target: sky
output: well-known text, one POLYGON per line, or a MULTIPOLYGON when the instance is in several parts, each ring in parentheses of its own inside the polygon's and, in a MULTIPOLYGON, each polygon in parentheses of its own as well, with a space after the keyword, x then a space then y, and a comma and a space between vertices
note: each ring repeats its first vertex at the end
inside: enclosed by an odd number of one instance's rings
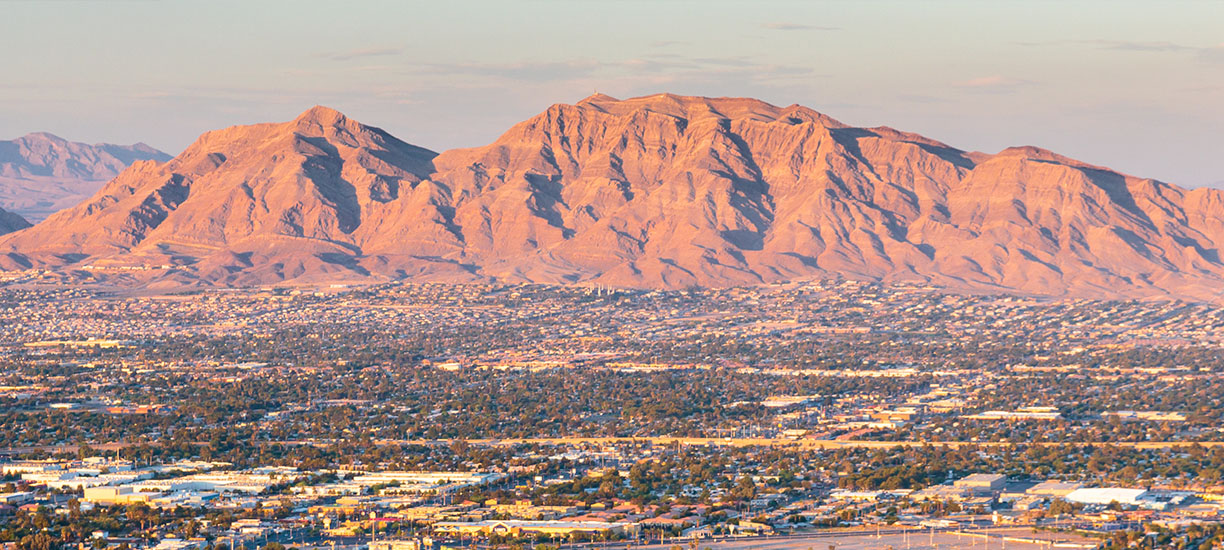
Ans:
POLYGON ((411 143, 438 151, 487 144, 512 125, 559 103, 574 103, 596 91, 621 98, 668 92, 687 95, 755 97, 778 105, 803 104, 854 126, 888 126, 929 136, 961 149, 994 152, 1014 145, 1034 145, 1127 173, 1192 187, 1224 183, 1224 1, 927 0, 747 1, 614 0, 490 1, 336 1, 6 0, 0 10, 0 140, 44 130, 74 141, 124 143, 142 141, 175 155, 205 131, 238 124, 289 120, 314 104, 327 105, 411 143))

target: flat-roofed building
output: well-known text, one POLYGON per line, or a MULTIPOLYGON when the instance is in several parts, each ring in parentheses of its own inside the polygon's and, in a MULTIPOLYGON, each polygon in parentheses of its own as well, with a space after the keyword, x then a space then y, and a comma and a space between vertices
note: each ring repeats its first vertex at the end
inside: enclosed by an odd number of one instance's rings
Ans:
POLYGON ((438 533, 461 534, 489 534, 516 535, 527 534, 562 535, 579 534, 596 535, 606 533, 636 532, 637 523, 623 522, 565 521, 495 520, 490 521, 464 522, 440 522, 433 525, 434 531, 438 533))
POLYGON ((1025 493, 1033 496, 1048 497, 1057 497, 1062 498, 1082 487, 1082 483, 1051 480, 1046 480, 1028 489, 1025 493))
POLYGON ((466 488, 488 485, 504 478, 503 474, 484 472, 428 472, 388 471, 367 473, 353 478, 349 483, 367 487, 378 485, 384 486, 383 493, 420 494, 434 494, 439 495, 448 494, 466 488))
POLYGON ((0 504, 9 505, 19 505, 31 502, 34 498, 34 493, 30 492, 10 492, 6 493, 0 494, 0 504))
POLYGON ((435 546, 432 539, 427 537, 418 539, 404 539, 382 540, 371 541, 368 546, 368 550, 432 550, 435 546))
POLYGON ((1066 495, 1066 500, 1077 503, 1106 505, 1116 502, 1123 505, 1141 505, 1141 498, 1149 492, 1143 489, 1121 488, 1080 488, 1066 495))
POLYGON ((4 475, 15 475, 19 474, 63 470, 62 465, 53 462, 39 461, 21 461, 5 463, 0 467, 0 472, 4 475))
POLYGON ((134 491, 132 486, 100 486, 85 488, 83 497, 85 501, 97 504, 127 504, 141 502, 148 503, 162 496, 162 492, 142 492, 134 491))
POLYGON ((1001 490, 1004 488, 1006 481, 1006 476, 1001 474, 989 474, 980 473, 967 476, 954 482, 954 486, 958 488, 976 492, 989 492, 1001 490))
POLYGON ((152 550, 197 550, 205 548, 208 544, 208 541, 202 538, 194 539, 188 539, 168 538, 160 541, 157 545, 152 547, 152 550))

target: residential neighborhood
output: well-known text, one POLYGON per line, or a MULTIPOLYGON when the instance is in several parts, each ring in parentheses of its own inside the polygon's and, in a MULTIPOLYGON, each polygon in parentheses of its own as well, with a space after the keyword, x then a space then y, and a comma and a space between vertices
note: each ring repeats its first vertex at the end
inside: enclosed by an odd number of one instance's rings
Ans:
POLYGON ((1219 331, 1224 311, 1206 305, 949 295, 921 286, 819 280, 811 283, 710 290, 654 291, 533 285, 411 285, 283 287, 132 296, 93 290, 0 286, 0 358, 7 366, 0 380, 0 457, 11 529, 0 541, 28 548, 51 543, 36 524, 58 532, 56 543, 172 550, 227 546, 412 550, 438 547, 625 544, 635 546, 731 545, 738 540, 809 540, 799 544, 869 548, 917 543, 970 548, 977 543, 1091 548, 1146 537, 1203 542, 1215 536, 1224 495, 1219 331))

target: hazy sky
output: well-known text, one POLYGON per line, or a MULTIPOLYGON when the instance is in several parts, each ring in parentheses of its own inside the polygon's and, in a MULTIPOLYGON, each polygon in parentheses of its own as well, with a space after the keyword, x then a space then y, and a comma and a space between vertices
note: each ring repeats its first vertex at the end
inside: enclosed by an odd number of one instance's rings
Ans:
POLYGON ((314 104, 326 104, 415 144, 436 150, 485 144, 513 124, 560 102, 572 103, 597 91, 622 98, 668 91, 691 95, 756 97, 779 105, 803 104, 855 126, 887 125, 924 134, 963 149, 994 152, 1011 145, 1031 144, 1138 175, 1196 187, 1224 180, 1224 1, 879 1, 863 0, 782 2, 584 1, 264 1, 17 1, 0 1, 0 140, 45 130, 76 141, 145 142, 175 154, 204 131, 236 124, 287 120, 314 104))

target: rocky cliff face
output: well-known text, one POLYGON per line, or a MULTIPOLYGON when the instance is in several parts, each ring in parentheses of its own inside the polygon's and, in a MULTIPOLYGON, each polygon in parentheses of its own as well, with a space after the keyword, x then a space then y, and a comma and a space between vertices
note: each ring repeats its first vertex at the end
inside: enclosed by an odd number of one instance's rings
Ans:
POLYGON ((291 122, 237 127, 206 133, 177 157, 165 163, 136 162, 81 205, 55 214, 34 228, 11 236, 3 245, 37 264, 84 265, 100 268, 123 267, 178 266, 175 277, 226 283, 252 283, 302 277, 366 274, 356 263, 365 256, 362 246, 377 249, 378 241, 396 238, 387 226, 412 226, 416 202, 429 199, 427 188, 415 189, 429 172, 432 152, 408 145, 377 129, 359 124, 330 109, 316 106, 291 122))
POLYGON ((1037 148, 1012 148, 995 155, 961 151, 933 140, 888 128, 852 128, 802 106, 779 107, 749 99, 681 97, 664 94, 621 101, 597 94, 574 105, 557 105, 515 126, 489 146, 432 154, 324 108, 313 108, 294 121, 212 131, 169 163, 136 163, 87 202, 0 241, 0 249, 30 265, 90 266, 95 276, 106 277, 105 266, 178 266, 149 271, 142 279, 248 284, 292 280, 412 278, 434 280, 486 279, 656 287, 723 286, 830 277, 929 282, 957 290, 1018 292, 1045 295, 1217 298, 1224 271, 1218 250, 1224 235, 1224 193, 1208 189, 1188 190, 1078 162, 1037 148))

